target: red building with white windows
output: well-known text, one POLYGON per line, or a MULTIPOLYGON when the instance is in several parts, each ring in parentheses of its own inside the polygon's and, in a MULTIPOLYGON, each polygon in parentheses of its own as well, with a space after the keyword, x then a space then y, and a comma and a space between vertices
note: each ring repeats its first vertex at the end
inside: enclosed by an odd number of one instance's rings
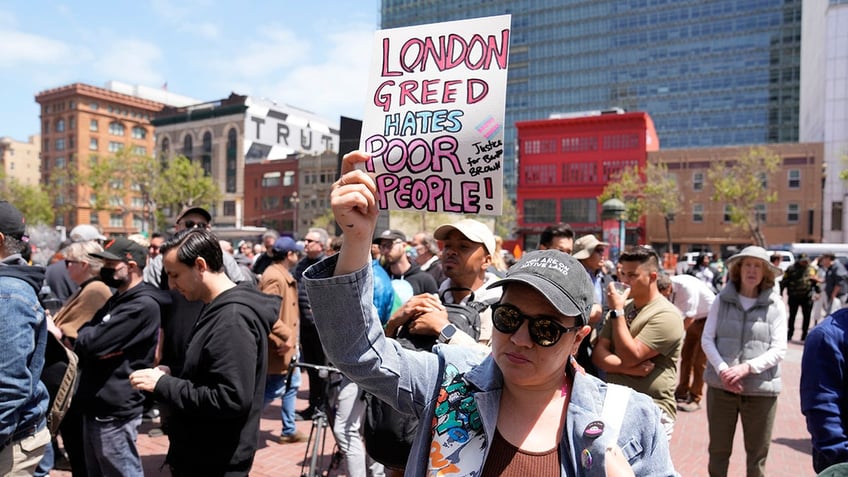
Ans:
MULTIPOLYGON (((638 166, 642 170, 646 165, 648 151, 658 151, 659 141, 652 119, 644 112, 625 113, 618 111, 607 113, 601 111, 560 118, 520 122, 516 123, 519 144, 518 163, 517 201, 519 241, 526 251, 538 248, 539 236, 546 226, 559 222, 569 223, 577 236, 593 233, 602 236, 601 205, 597 199, 608 182, 627 166, 638 166)), ((644 222, 626 224, 626 244, 644 243, 645 235, 644 222)))

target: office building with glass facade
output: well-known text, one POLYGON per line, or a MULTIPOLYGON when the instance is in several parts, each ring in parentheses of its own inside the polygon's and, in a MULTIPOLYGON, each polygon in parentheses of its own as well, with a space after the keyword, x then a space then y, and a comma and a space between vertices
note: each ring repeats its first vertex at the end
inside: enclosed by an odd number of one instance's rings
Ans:
POLYGON ((506 108, 505 184, 514 199, 517 175, 515 122, 544 119, 574 112, 621 108, 627 111, 644 111, 652 117, 663 148, 685 148, 798 141, 799 128, 800 66, 802 0, 708 0, 485 0, 381 0, 381 29, 504 14, 513 15, 506 108))

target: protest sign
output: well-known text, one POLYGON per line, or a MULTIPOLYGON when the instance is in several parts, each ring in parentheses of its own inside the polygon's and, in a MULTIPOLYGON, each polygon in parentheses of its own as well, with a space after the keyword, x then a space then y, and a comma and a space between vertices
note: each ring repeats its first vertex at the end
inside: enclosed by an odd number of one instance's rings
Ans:
POLYGON ((372 156, 364 168, 375 175, 380 209, 412 209, 425 211, 493 215, 501 215, 504 150, 504 115, 510 30, 510 15, 499 16, 376 31, 371 76, 360 144, 360 148, 372 156))

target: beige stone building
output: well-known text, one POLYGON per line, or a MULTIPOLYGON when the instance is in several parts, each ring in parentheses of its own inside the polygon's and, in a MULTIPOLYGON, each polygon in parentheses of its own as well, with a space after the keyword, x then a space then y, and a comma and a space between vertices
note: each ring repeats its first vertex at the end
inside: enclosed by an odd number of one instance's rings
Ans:
POLYGON ((25 185, 34 186, 40 183, 41 176, 40 171, 40 154, 41 142, 40 135, 34 135, 29 137, 27 142, 17 141, 8 137, 4 137, 0 138, 0 168, 2 168, 3 177, 14 180, 21 184, 25 185))
MULTIPOLYGON (((673 149, 650 152, 647 159, 649 163, 663 163, 678 182, 681 198, 681 209, 669 226, 675 249, 681 252, 707 250, 726 256, 737 247, 753 243, 751 237, 730 222, 727 211, 727 204, 712 200, 713 188, 709 181, 707 172, 712 164, 718 161, 730 161, 747 153, 751 146, 692 149, 673 149)), ((777 192, 777 202, 750 205, 759 209, 764 222, 763 232, 768 245, 798 242, 820 242, 822 237, 823 147, 821 143, 788 143, 763 146, 782 157, 780 169, 766 178, 768 189, 777 192)), ((667 240, 665 218, 659 215, 648 215, 646 223, 646 242, 661 250, 667 250, 667 240)))

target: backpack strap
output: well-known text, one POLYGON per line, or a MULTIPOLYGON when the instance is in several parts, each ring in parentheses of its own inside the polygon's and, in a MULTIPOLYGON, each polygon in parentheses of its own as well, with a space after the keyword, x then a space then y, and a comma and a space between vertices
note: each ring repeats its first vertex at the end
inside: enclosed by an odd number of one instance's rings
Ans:
POLYGON ((604 434, 610 438, 610 443, 617 444, 624 416, 630 397, 632 390, 625 386, 608 383, 601 416, 605 426, 606 431, 604 434))
MULTIPOLYGON (((71 401, 75 392, 78 379, 78 356, 72 351, 56 340, 59 346, 64 350, 67 361, 67 366, 62 378, 61 382, 52 401, 52 405, 47 414, 48 425, 51 435, 55 436, 58 435, 59 426, 71 404, 71 401)), ((53 339, 52 334, 48 339, 53 339)))

